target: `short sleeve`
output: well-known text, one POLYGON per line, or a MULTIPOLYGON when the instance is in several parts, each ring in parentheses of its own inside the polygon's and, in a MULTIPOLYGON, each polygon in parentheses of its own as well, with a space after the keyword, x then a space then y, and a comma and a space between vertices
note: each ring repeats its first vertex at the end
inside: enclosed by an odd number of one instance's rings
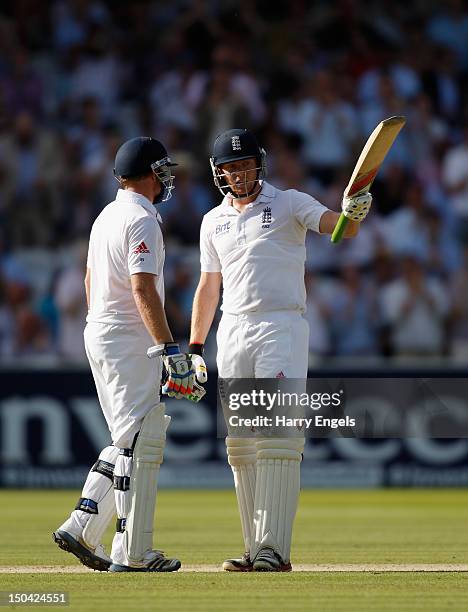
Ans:
POLYGON ((305 228, 319 233, 320 218, 324 212, 328 211, 328 208, 323 205, 310 195, 296 191, 293 194, 291 202, 292 212, 299 224, 305 228))
POLYGON ((157 275, 159 270, 158 251, 157 245, 158 235, 155 218, 150 217, 143 217, 138 219, 129 227, 128 234, 128 271, 130 275, 142 272, 151 273, 157 275))
POLYGON ((204 218, 201 225, 200 234, 200 252, 201 272, 221 272, 221 264, 217 253, 214 247, 208 231, 208 224, 205 218, 204 218))

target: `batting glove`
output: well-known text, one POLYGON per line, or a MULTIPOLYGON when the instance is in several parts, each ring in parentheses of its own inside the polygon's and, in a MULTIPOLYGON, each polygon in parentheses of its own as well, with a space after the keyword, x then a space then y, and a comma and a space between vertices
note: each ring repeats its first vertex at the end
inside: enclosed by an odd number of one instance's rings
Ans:
POLYGON ((190 355, 186 353, 181 353, 177 343, 165 343, 167 344, 150 347, 147 352, 148 357, 152 358, 161 355, 165 371, 164 382, 162 389, 162 393, 174 398, 179 399, 192 394, 195 381, 195 376, 190 355))
POLYGON ((205 362, 202 356, 203 354, 203 344, 189 344, 190 357, 195 371, 195 376, 196 380, 193 386, 193 392, 185 397, 194 402, 199 402, 207 392, 202 386, 207 380, 207 370, 205 362))
POLYGON ((342 203, 342 210, 344 215, 349 219, 359 222, 363 221, 369 212, 372 201, 372 195, 368 192, 351 197, 344 197, 342 203))

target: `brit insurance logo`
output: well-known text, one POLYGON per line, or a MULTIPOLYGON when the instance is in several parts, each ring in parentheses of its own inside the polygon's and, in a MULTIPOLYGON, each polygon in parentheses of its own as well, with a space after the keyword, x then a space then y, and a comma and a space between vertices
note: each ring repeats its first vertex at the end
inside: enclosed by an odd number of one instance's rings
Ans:
POLYGON ((232 144, 232 150, 235 151, 240 151, 241 149, 241 144, 239 136, 233 136, 231 140, 232 144))
POLYGON ((272 220, 271 208, 267 206, 263 209, 261 218, 262 228, 266 228, 267 229, 270 227, 272 220))
POLYGON ((215 230, 215 234, 216 236, 229 232, 231 225, 231 221, 227 221, 226 223, 222 224, 216 226, 215 230))

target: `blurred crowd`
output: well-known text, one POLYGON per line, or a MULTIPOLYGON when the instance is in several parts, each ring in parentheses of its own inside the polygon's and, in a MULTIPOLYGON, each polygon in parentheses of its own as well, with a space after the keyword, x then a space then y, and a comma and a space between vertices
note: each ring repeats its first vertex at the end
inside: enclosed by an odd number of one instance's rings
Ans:
MULTIPOLYGON (((338 1, 193 0, 113 2, 94 0, 15 0, 0 5, 0 357, 3 362, 81 362, 84 358, 82 332, 86 310, 83 279, 89 230, 100 209, 114 198, 117 187, 112 171, 115 153, 122 140, 138 135, 152 135, 162 140, 179 165, 173 199, 160 206, 166 243, 167 312, 176 339, 187 339, 192 299, 199 272, 198 232, 202 216, 221 200, 212 182, 208 158, 215 135, 231 127, 253 128, 268 154, 269 181, 278 187, 305 190, 334 210, 339 210, 341 195, 364 141, 379 121, 391 115, 406 115, 407 122, 373 186, 374 209, 355 240, 333 247, 327 237, 309 233, 307 241, 307 286, 311 365, 330 359, 442 358, 448 362, 468 363, 468 11, 463 0, 433 1, 348 0, 338 1)), ((215 350, 210 339, 209 359, 215 350)))

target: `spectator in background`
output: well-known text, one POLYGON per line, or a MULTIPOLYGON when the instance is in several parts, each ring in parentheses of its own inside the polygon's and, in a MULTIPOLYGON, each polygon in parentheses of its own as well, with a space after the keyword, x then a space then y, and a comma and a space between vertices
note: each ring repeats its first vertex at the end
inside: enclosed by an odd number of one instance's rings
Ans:
POLYGON ((188 335, 189 324, 195 287, 194 282, 195 277, 185 262, 179 260, 175 265, 170 276, 170 283, 168 283, 168 294, 165 307, 168 319, 174 334, 177 337, 183 337, 188 335))
POLYGON ((277 142, 276 152, 273 156, 273 160, 269 160, 269 168, 272 167, 271 174, 273 178, 271 179, 280 190, 295 189, 308 193, 320 201, 323 201, 322 198, 323 191, 319 182, 315 180, 307 174, 306 169, 299 155, 298 148, 301 146, 299 141, 297 148, 284 139, 284 144, 277 142))
POLYGON ((83 338, 83 333, 87 311, 86 298, 84 288, 84 279, 86 271, 87 244, 81 241, 76 243, 72 248, 73 256, 73 261, 60 272, 55 286, 54 299, 59 315, 59 330, 58 349, 59 355, 68 361, 79 362, 86 362, 86 357, 83 338))
POLYGON ((368 356, 377 354, 377 336, 376 332, 377 320, 376 298, 373 286, 363 276, 359 268, 347 263, 341 268, 340 281, 337 293, 331 307, 331 325, 333 341, 333 354, 340 356, 368 356))
POLYGON ((425 212, 425 225, 427 229, 428 246, 426 266, 430 273, 437 276, 446 283, 452 274, 453 274, 459 269, 461 260, 461 254, 460 245, 454 240, 449 226, 444 223, 444 219, 437 210, 430 208, 425 212))
POLYGON ((96 163, 96 159, 102 159, 104 152, 104 139, 102 114, 99 100, 94 97, 86 97, 80 102, 78 116, 74 126, 69 132, 68 137, 74 144, 77 150, 79 165, 85 172, 96 163))
POLYGON ((323 289, 317 276, 312 270, 308 269, 305 276, 306 292, 307 294, 305 318, 309 325, 309 363, 314 363, 320 358, 330 354, 331 350, 331 343, 329 329, 329 321, 331 313, 331 309, 324 295, 323 289))
POLYGON ((13 354, 15 339, 15 333, 14 322, 11 310, 8 305, 6 291, 6 282, 0 272, 0 361, 11 357, 13 354))
POLYGON ((215 52, 212 70, 205 84, 203 93, 199 100, 196 112, 196 124, 198 128, 197 144, 198 152, 202 158, 208 158, 211 152, 211 144, 219 134, 235 125, 241 125, 248 128, 254 123, 255 119, 241 91, 235 89, 237 66, 229 49, 222 48, 219 52, 215 52))
POLYGON ((390 329, 390 341, 393 355, 397 357, 441 357, 445 348, 445 325, 450 306, 450 302, 442 284, 436 279, 427 277, 421 261, 414 254, 406 254, 401 261, 401 277, 380 289, 379 302, 382 319, 382 323, 390 329))
POLYGON ((456 53, 459 67, 465 70, 468 69, 468 12, 465 3, 461 0, 448 0, 440 5, 435 13, 429 20, 427 26, 427 32, 431 39, 438 43, 448 46, 456 53))
POLYGON ((91 23, 95 21, 103 21, 106 17, 107 11, 104 3, 97 1, 93 2, 67 1, 63 1, 54 2, 51 12, 52 22, 53 42, 58 52, 61 53, 72 47, 84 44, 86 40, 91 23))
POLYGON ((402 199, 403 205, 386 217, 383 223, 382 236, 389 251, 398 256, 410 251, 423 261, 427 261, 429 257, 429 229, 426 214, 428 207, 424 199, 422 186, 414 180, 408 184, 402 199))
POLYGON ((50 353, 51 345, 50 338, 48 333, 47 326, 33 306, 32 301, 31 289, 28 287, 19 283, 11 281, 7 281, 5 289, 7 307, 11 315, 10 322, 14 331, 14 339, 12 343, 12 356, 17 357, 23 357, 40 355, 44 355, 50 353))
POLYGON ((433 173, 436 169, 433 164, 436 160, 436 156, 448 137, 448 124, 440 117, 433 113, 430 97, 425 94, 421 93, 414 99, 409 111, 405 128, 406 133, 407 131, 412 156, 415 161, 417 171, 424 172, 425 165, 430 163, 433 173))
POLYGON ((310 173, 320 180, 323 185, 328 185, 333 179, 337 170, 341 167, 349 163, 352 148, 358 135, 356 111, 353 105, 340 99, 331 73, 324 70, 317 73, 310 81, 308 91, 310 97, 306 98, 298 109, 296 121, 296 129, 303 139, 303 160, 309 167, 310 173))
POLYGON ((197 97, 197 93, 201 87, 201 82, 206 76, 200 71, 196 71, 195 67, 188 57, 184 57, 178 67, 173 67, 157 77, 156 81, 152 87, 149 95, 154 116, 154 124, 158 134, 166 142, 168 138, 167 130, 171 125, 188 132, 195 131, 195 122, 193 96, 197 97))
POLYGON ((113 124, 108 124, 102 128, 102 135, 103 139, 102 148, 99 148, 87 161, 86 165, 83 169, 83 173, 88 184, 90 184, 97 194, 96 200, 100 202, 99 209, 107 202, 112 201, 115 197, 116 192, 118 188, 118 183, 113 174, 113 167, 116 153, 122 141, 121 135, 117 127, 113 124))
POLYGON ((116 105, 119 95, 119 86, 123 71, 121 63, 117 57, 116 49, 109 37, 110 32, 108 28, 103 25, 95 23, 89 26, 87 38, 83 54, 80 55, 79 60, 71 76, 70 91, 70 97, 77 102, 87 98, 99 99, 105 118, 112 119, 116 111, 116 105))
POLYGON ((21 112, 33 116, 36 120, 41 118, 42 114, 42 110, 43 90, 41 81, 33 66, 30 55, 27 49, 19 45, 15 50, 12 61, 8 63, 9 68, 8 72, 1 85, 5 101, 7 113, 11 116, 21 112))
POLYGON ((387 87, 386 91, 391 91, 392 95, 396 95, 401 98, 408 100, 417 96, 421 90, 421 81, 420 76, 414 65, 417 59, 416 54, 413 53, 411 49, 403 48, 399 51, 398 55, 387 50, 384 57, 385 63, 376 67, 372 67, 363 73, 358 82, 358 94, 360 101, 366 104, 381 104, 386 102, 383 96, 384 91, 383 86, 383 80, 388 79, 387 87))
POLYGON ((179 164, 175 170, 175 181, 176 187, 169 203, 159 208, 164 222, 164 230, 171 241, 175 239, 186 245, 193 245, 198 244, 200 219, 212 206, 211 193, 197 177, 199 169, 195 159, 188 153, 174 153, 173 158, 179 164))
POLYGON ((458 231, 458 238, 462 245, 468 245, 468 125, 465 124, 463 132, 463 141, 458 145, 448 151, 443 163, 443 179, 449 194, 450 202, 455 214, 458 231))
POLYGON ((468 244, 463 247, 463 254, 462 265, 452 278, 450 286, 450 293, 452 304, 450 327, 450 354, 456 362, 468 363, 468 301, 467 297, 468 277, 468 244))
POLYGON ((423 73, 424 87, 431 100, 433 108, 437 115, 443 117, 450 122, 450 124, 456 123, 461 110, 462 97, 459 85, 459 76, 457 72, 456 59, 454 54, 448 47, 433 45, 430 50, 431 54, 431 61, 427 68, 423 73))
POLYGON ((0 140, 0 157, 4 172, 3 187, 9 218, 9 233, 14 236, 14 242, 26 242, 30 246, 37 244, 51 244, 55 220, 58 214, 59 205, 58 196, 58 185, 61 169, 60 151, 54 134, 37 128, 33 118, 28 112, 22 112, 17 115, 13 131, 0 140))
MULTIPOLYGON (((407 114, 407 104, 404 98, 399 96, 396 90, 395 85, 388 71, 384 70, 380 70, 378 74, 378 96, 377 100, 363 104, 359 112, 361 128, 361 136, 366 138, 373 130, 380 121, 391 116, 407 114)), ((409 169, 414 165, 410 149, 410 145, 407 133, 403 129, 389 151, 386 158, 385 167, 382 169, 384 174, 391 164, 397 164, 409 169)))

